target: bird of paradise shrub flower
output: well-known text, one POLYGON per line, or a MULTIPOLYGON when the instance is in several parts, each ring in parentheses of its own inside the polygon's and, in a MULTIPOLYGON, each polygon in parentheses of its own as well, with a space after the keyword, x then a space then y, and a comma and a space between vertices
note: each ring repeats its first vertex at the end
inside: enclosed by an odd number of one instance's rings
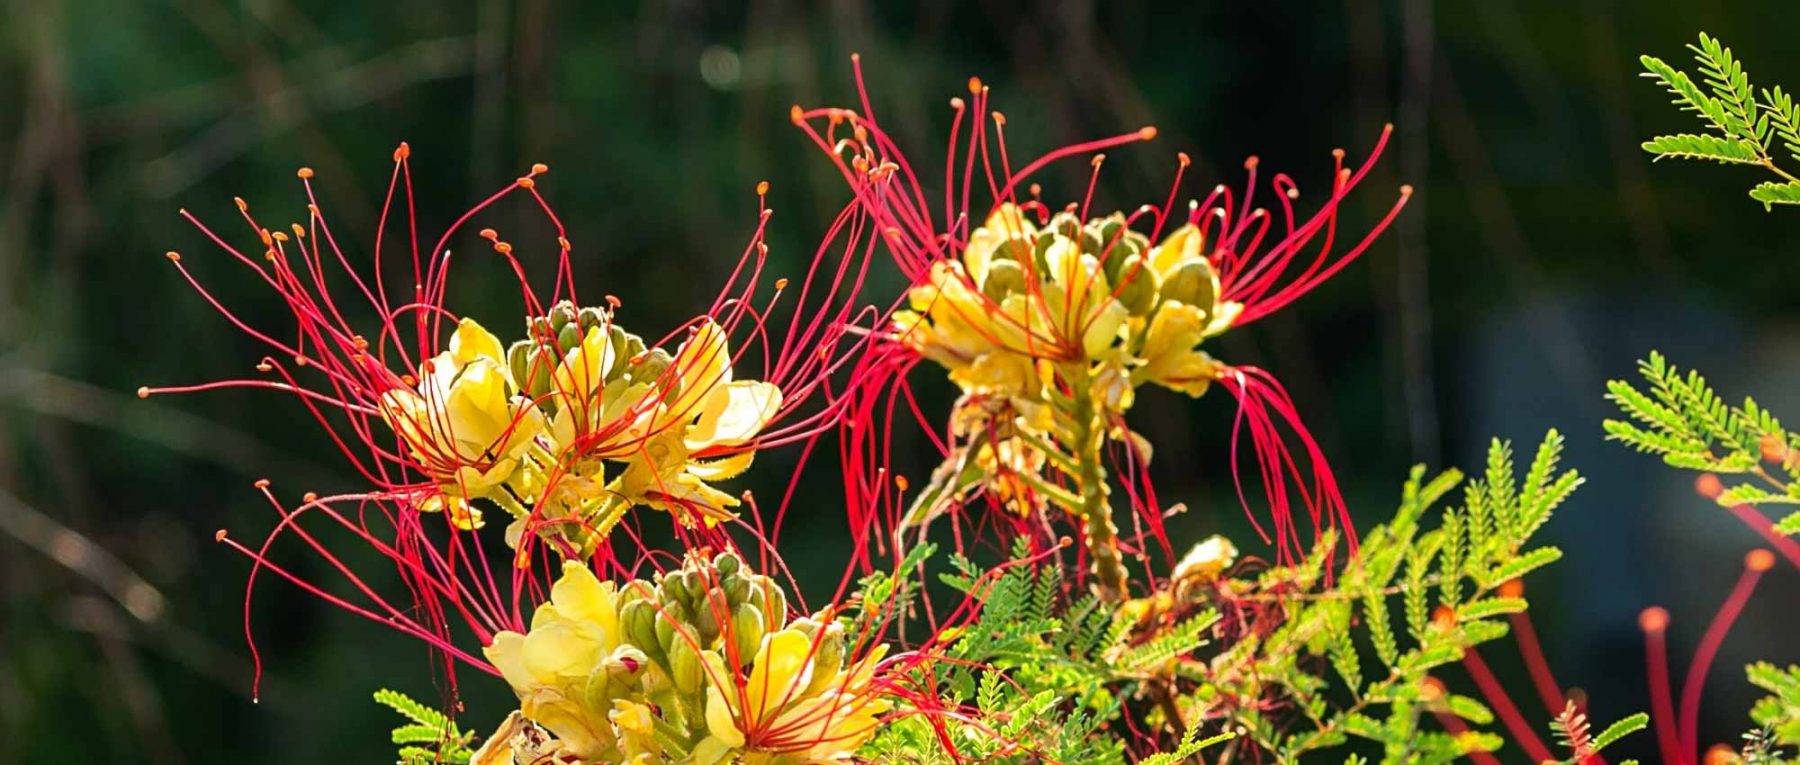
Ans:
POLYGON ((858 303, 872 245, 861 243, 858 210, 847 206, 794 291, 782 277, 767 300, 766 183, 758 186, 759 219, 726 284, 706 311, 663 338, 646 340, 616 323, 622 302, 611 296, 589 304, 577 294, 570 265, 575 246, 538 186, 543 164, 476 204, 426 249, 415 220, 409 147, 401 145, 368 259, 341 244, 311 186, 312 170, 299 171, 307 202, 305 220, 284 231, 261 226, 240 198, 238 210, 262 249, 255 258, 183 210, 207 238, 258 276, 290 312, 294 325, 275 331, 254 326, 210 292, 179 253, 167 255, 185 279, 230 322, 272 350, 256 367, 265 377, 139 389, 140 396, 251 386, 294 394, 325 429, 370 489, 325 497, 308 493, 296 508, 279 501, 264 480, 257 485, 280 514, 279 523, 258 547, 242 545, 221 530, 219 538, 255 559, 245 600, 262 570, 275 573, 340 606, 427 640, 447 658, 497 671, 457 641, 463 628, 485 647, 503 632, 523 630, 520 601, 541 588, 538 569, 555 568, 539 551, 550 550, 560 559, 617 565, 608 534, 634 505, 666 510, 681 527, 708 527, 731 518, 740 500, 713 485, 742 473, 759 450, 810 439, 836 426, 847 402, 831 387, 867 338, 853 324, 877 315, 858 303), (556 251, 543 261, 521 255, 491 227, 478 233, 517 276, 525 336, 511 344, 446 304, 451 259, 447 246, 479 214, 515 194, 525 196, 556 230, 556 251), (305 526, 320 515, 392 561, 405 583, 404 594, 380 592, 305 526), (349 591, 304 579, 268 555, 277 538, 296 537, 331 566, 349 591), (514 551, 511 581, 491 576, 482 560, 500 540, 484 535, 485 513, 497 508, 511 517, 503 542, 514 551), (401 246, 410 254, 412 283, 404 290, 389 283, 390 212, 398 203, 408 212, 401 246), (752 377, 744 348, 761 349, 761 369, 752 377), (544 294, 530 274, 553 274, 554 286, 544 294), (348 295, 327 288, 333 281, 353 286, 348 295), (783 306, 781 296, 798 291, 799 300, 783 306))
MULTIPOLYGON (((1267 493, 1272 529, 1256 528, 1288 560, 1307 549, 1290 507, 1303 506, 1316 532, 1340 524, 1355 542, 1334 476, 1283 387, 1265 370, 1221 362, 1201 348, 1208 339, 1268 316, 1327 279, 1364 253, 1410 198, 1404 186, 1395 204, 1351 247, 1336 251, 1340 204, 1365 177, 1387 143, 1386 130, 1360 167, 1349 168, 1338 150, 1329 193, 1310 216, 1295 211, 1298 186, 1284 173, 1273 178, 1280 215, 1252 205, 1258 162, 1247 161, 1248 180, 1241 198, 1223 185, 1189 204, 1184 218, 1173 209, 1188 160, 1183 154, 1167 201, 1128 213, 1096 214, 1091 180, 1084 198, 1058 208, 1043 201, 1032 173, 1061 158, 1091 154, 1096 181, 1105 149, 1155 138, 1154 128, 1056 149, 1014 171, 1004 141, 1005 116, 989 109, 989 89, 972 78, 971 103, 956 97, 945 171, 942 220, 936 220, 914 167, 874 116, 865 89, 860 109, 795 107, 793 118, 837 164, 911 284, 908 310, 895 312, 885 337, 944 368, 961 390, 943 464, 894 526, 918 526, 982 493, 1021 513, 1059 507, 1082 527, 1097 584, 1110 598, 1124 597, 1127 577, 1109 496, 1108 461, 1131 482, 1138 481, 1151 450, 1123 418, 1146 383, 1198 397, 1217 382, 1240 402, 1231 451, 1235 475, 1238 437, 1248 431, 1267 493), (975 187, 982 184, 991 203, 972 208, 975 187), (1300 443, 1300 456, 1286 444, 1287 433, 1300 443)), ((1159 511, 1139 507, 1142 520, 1167 549, 1159 511)), ((1154 494, 1127 484, 1135 506, 1154 494)))

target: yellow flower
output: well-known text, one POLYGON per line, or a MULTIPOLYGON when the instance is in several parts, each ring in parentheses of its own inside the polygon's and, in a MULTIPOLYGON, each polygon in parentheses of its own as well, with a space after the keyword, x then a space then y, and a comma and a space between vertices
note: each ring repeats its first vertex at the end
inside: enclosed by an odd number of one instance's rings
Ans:
POLYGON ((446 350, 424 363, 417 390, 397 389, 383 394, 378 408, 384 420, 403 439, 426 473, 449 492, 459 496, 477 496, 502 483, 518 468, 518 460, 544 426, 542 412, 515 392, 499 341, 472 319, 462 319, 446 350))
POLYGON ((740 684, 733 672, 710 671, 705 714, 708 736, 697 745, 693 753, 695 765, 717 765, 736 753, 746 762, 793 764, 843 762, 875 733, 878 716, 889 708, 886 701, 868 693, 870 679, 884 651, 879 650, 855 663, 850 673, 837 666, 821 666, 816 660, 824 652, 815 646, 815 637, 793 627, 765 635, 747 679, 740 684))
POLYGON ((1197 397, 1204 393, 1216 374, 1217 362, 1197 347, 1206 336, 1205 315, 1198 307, 1167 300, 1156 312, 1150 321, 1139 354, 1146 362, 1133 373, 1136 379, 1149 381, 1197 397))
POLYGON ((779 387, 763 381, 733 379, 729 346, 722 328, 706 319, 679 349, 669 367, 680 389, 652 414, 647 436, 639 437, 615 488, 623 498, 665 510, 697 513, 709 524, 731 517, 730 509, 740 504, 738 499, 707 484, 735 477, 749 467, 755 454, 753 449, 730 450, 753 442, 783 405, 779 387))
POLYGON ((645 662, 641 650, 622 644, 617 597, 613 583, 601 583, 584 564, 569 560, 552 588, 550 601, 539 606, 526 633, 500 631, 483 652, 519 697, 523 715, 552 732, 569 752, 583 759, 603 759, 615 752, 617 740, 610 717, 613 699, 627 694, 631 684, 621 679, 635 676, 645 662))

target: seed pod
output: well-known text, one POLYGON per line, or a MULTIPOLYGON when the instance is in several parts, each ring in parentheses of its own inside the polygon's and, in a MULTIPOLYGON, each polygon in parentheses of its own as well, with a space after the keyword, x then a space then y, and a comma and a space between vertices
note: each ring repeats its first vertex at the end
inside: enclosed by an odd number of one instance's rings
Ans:
POLYGON ((748 603, 741 603, 732 612, 732 627, 731 634, 740 657, 753 657, 759 649, 767 626, 760 610, 748 603))
POLYGON ((699 655, 689 640, 679 638, 668 648, 670 677, 676 689, 682 694, 694 694, 700 689, 704 673, 703 666, 699 655))
POLYGON ((1158 278, 1153 269, 1149 268, 1138 255, 1131 255, 1124 258, 1118 276, 1118 300, 1134 316, 1145 316, 1155 307, 1159 292, 1158 278))
POLYGON ((1181 261, 1162 281, 1160 292, 1164 300, 1176 300, 1209 312, 1214 308, 1219 289, 1218 278, 1210 263, 1205 258, 1188 258, 1181 261))
POLYGON ((1008 295, 1025 291, 1026 286, 1025 271, 1016 260, 997 260, 990 263, 986 277, 982 285, 982 292, 990 299, 996 302, 1002 301, 1008 295))

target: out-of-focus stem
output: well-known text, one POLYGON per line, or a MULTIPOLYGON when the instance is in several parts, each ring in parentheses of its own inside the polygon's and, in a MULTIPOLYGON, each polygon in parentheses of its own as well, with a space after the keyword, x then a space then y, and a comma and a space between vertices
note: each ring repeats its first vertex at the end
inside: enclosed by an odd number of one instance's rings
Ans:
POLYGON ((1741 521, 1759 534, 1796 569, 1800 571, 1800 543, 1775 531, 1771 520, 1755 508, 1747 504, 1740 504, 1727 508, 1741 521))
POLYGON ((1699 750, 1697 738, 1698 707, 1706 676, 1715 657, 1731 627, 1745 606, 1762 574, 1773 566, 1773 555, 1768 550, 1756 549, 1746 555, 1744 569, 1733 589, 1709 625, 1695 653, 1683 684, 1680 713, 1680 744, 1691 762, 1699 762, 1699 750))
POLYGON ((1462 662, 1491 706, 1506 726, 1513 737, 1534 761, 1540 762, 1557 760, 1522 714, 1474 648, 1470 647, 1465 651, 1462 662))
POLYGON ((1639 624, 1646 638, 1646 662, 1652 702, 1652 717, 1662 761, 1670 765, 1693 765, 1681 756, 1669 679, 1667 649, 1665 636, 1668 619, 1667 611, 1659 607, 1652 607, 1640 613, 1639 624))

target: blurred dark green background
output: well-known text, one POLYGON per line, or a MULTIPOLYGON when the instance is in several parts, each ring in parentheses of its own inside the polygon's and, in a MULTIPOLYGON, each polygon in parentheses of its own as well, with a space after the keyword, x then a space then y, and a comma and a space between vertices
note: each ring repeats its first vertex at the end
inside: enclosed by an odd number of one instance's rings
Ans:
MULTIPOLYGON (((851 104, 849 53, 861 51, 879 108, 924 165, 938 164, 951 96, 975 73, 994 85, 1016 156, 1155 123, 1159 141, 1113 152, 1101 194, 1112 206, 1162 200, 1177 149, 1196 157, 1194 189, 1239 180, 1245 155, 1320 189, 1336 145, 1358 157, 1385 121, 1398 124, 1395 145, 1351 211, 1375 214, 1401 181, 1419 189, 1400 224, 1366 259, 1299 304, 1223 345, 1225 359, 1266 365, 1288 383, 1343 479, 1362 525, 1383 519, 1409 463, 1472 463, 1492 434, 1533 443, 1548 426, 1562 427, 1589 485, 1546 532, 1570 557, 1531 583, 1540 631, 1565 684, 1586 688, 1599 719, 1647 708, 1635 614, 1655 602, 1674 611, 1673 651, 1682 665, 1755 537, 1689 491, 1687 478, 1600 440, 1601 386, 1654 346, 1708 372, 1722 389, 1800 419, 1800 275, 1792 261, 1800 212, 1766 214, 1742 192, 1759 179, 1751 170, 1649 163, 1641 138, 1693 127, 1635 72, 1641 51, 1676 60, 1699 29, 1723 36, 1762 84, 1800 85, 1791 2, 1345 0, 1319 3, 925 2, 911 9, 860 4, 551 3, 547 0, 312 4, 280 0, 10 0, 0 7, 0 545, 0 762, 383 762, 390 719, 366 699, 382 685, 437 698, 421 646, 266 579, 254 616, 268 670, 261 704, 252 705, 240 614, 246 562, 211 541, 220 526, 259 536, 273 515, 249 484, 266 476, 286 495, 354 486, 326 440, 292 399, 238 392, 137 401, 135 388, 246 374, 261 351, 213 312, 161 258, 171 248, 245 315, 276 327, 283 308, 175 215, 182 206, 230 230, 239 194, 272 225, 304 216, 294 168, 311 165, 341 240, 367 245, 396 142, 412 143, 424 228, 433 230, 535 161, 553 167, 541 186, 570 224, 583 291, 624 296, 631 325, 658 333, 708 300, 753 227, 756 181, 772 180, 774 271, 795 270, 844 196, 841 183, 787 118, 789 105, 851 104)), ((1178 544, 1221 528, 1255 551, 1225 471, 1230 402, 1217 395, 1193 402, 1160 393, 1143 396, 1135 417, 1158 442, 1160 495, 1196 508, 1179 522, 1178 544)), ((1735 741, 1751 697, 1739 668, 1751 658, 1798 662, 1795 572, 1773 571, 1716 666, 1702 723, 1708 741, 1735 741)), ((789 559, 818 589, 830 586, 847 556, 834 469, 816 465, 787 528, 789 559)), ((505 327, 517 299, 493 258, 466 257, 450 302, 495 327, 505 327)), ((469 675, 470 721, 491 725, 507 700, 503 688, 469 675)), ((1542 723, 1509 642, 1484 651, 1542 723)), ((794 456, 766 457, 743 485, 778 495, 794 456)), ((514 204, 483 220, 526 242, 544 227, 514 204)), ((1087 167, 1078 161, 1044 175, 1050 197, 1078 194, 1087 167)), ((920 384, 931 403, 946 404, 944 385, 920 384)), ((900 287, 884 272, 870 288, 888 296, 900 287)), ((451 249, 487 252, 471 235, 451 249)))

